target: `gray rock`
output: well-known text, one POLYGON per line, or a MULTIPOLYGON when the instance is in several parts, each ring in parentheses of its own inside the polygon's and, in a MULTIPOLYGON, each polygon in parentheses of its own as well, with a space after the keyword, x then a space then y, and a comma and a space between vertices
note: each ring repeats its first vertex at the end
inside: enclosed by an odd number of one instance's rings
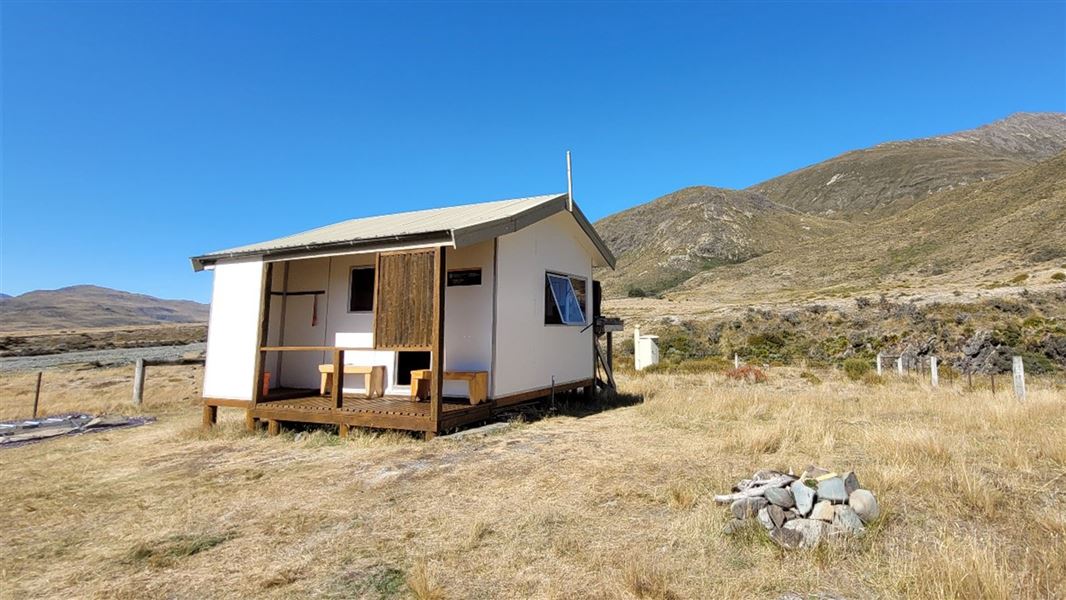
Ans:
POLYGON ((803 547, 804 537, 800 532, 792 529, 780 528, 770 532, 770 537, 779 545, 787 549, 798 549, 803 547))
MULTIPOLYGON (((769 531, 771 531, 777 528, 770 515, 769 510, 770 505, 759 510, 757 514, 757 519, 761 525, 769 531)), ((779 509, 779 507, 774 507, 779 509)))
POLYGON ((849 499, 849 505, 859 517, 863 523, 867 524, 878 518, 880 513, 878 503, 873 493, 864 489, 858 489, 850 494, 849 499))
POLYGON ((817 487, 817 496, 819 500, 827 500, 836 503, 842 503, 848 500, 848 495, 845 490, 845 485, 844 481, 841 477, 837 476, 819 481, 817 487))
POLYGON ((813 506, 815 493, 814 490, 804 484, 802 480, 793 482, 789 487, 794 499, 796 511, 802 516, 808 515, 813 506))
POLYGON ((834 519, 834 505, 827 500, 821 500, 814 505, 809 518, 827 522, 832 522, 834 519))
POLYGON ((841 531, 848 534, 861 535, 865 529, 861 519, 851 507, 846 505, 840 505, 835 507, 833 526, 834 530, 841 531))
POLYGON ((826 531, 827 524, 819 520, 807 519, 796 519, 786 523, 781 531, 795 531, 801 535, 802 540, 798 547, 802 548, 812 548, 818 545, 826 531))
POLYGON ((771 504, 766 509, 775 529, 782 527, 787 520, 785 516, 785 510, 778 506, 771 504))
POLYGON ((795 506, 795 502, 789 490, 785 488, 771 488, 764 491, 764 496, 769 502, 782 508, 791 508, 795 506))
POLYGON ((762 497, 751 497, 739 499, 735 501, 731 504, 730 508, 734 517, 738 519, 743 519, 752 517, 756 515, 758 511, 765 507, 768 503, 766 499, 762 497))
POLYGON ((783 511, 784 517, 786 522, 800 517, 799 513, 792 509, 788 509, 783 511))
POLYGON ((856 475, 853 471, 847 471, 843 477, 846 494, 850 495, 853 492, 861 487, 856 475))

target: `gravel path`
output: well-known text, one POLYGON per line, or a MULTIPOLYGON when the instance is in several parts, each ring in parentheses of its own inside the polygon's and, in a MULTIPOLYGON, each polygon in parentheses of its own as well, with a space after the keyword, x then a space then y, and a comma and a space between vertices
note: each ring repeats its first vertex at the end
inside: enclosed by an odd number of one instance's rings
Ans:
POLYGON ((181 358, 185 353, 205 351, 206 343, 194 343, 188 345, 133 348, 81 351, 49 355, 0 358, 0 372, 25 371, 40 370, 64 365, 84 363, 98 363, 102 366, 118 366, 133 363, 138 358, 149 360, 172 360, 181 358))

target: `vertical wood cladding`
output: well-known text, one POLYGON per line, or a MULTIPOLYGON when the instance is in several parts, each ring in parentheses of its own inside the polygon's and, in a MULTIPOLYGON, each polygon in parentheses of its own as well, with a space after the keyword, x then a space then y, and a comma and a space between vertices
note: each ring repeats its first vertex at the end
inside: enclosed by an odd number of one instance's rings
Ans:
POLYGON ((434 249, 378 254, 374 311, 374 345, 380 349, 414 349, 429 350, 433 340, 434 249))

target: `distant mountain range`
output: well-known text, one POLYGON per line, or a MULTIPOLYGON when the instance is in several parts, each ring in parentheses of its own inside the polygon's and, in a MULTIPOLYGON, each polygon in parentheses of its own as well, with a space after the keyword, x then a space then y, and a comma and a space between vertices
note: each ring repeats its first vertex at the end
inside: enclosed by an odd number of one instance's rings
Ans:
POLYGON ((54 290, 38 290, 15 296, 3 295, 0 299, 0 331, 13 332, 31 330, 58 330, 172 323, 196 323, 208 321, 209 305, 186 300, 169 300, 91 285, 78 285, 54 290))
POLYGON ((618 257, 618 270, 598 273, 609 296, 656 294, 672 291, 693 295, 798 294, 845 288, 857 291, 941 282, 994 285, 1005 277, 1021 277, 1036 267, 1057 268, 1066 258, 1066 149, 1066 113, 1021 113, 973 130, 917 140, 887 143, 848 153, 742 190, 701 187, 686 188, 598 221, 595 226, 618 257))

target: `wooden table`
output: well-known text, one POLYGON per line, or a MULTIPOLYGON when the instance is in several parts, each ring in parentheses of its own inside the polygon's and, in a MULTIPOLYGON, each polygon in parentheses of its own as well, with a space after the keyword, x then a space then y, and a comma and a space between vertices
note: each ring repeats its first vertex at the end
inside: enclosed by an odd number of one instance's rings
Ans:
MULTIPOLYGON (((364 388, 370 398, 384 396, 384 382, 385 366, 371 366, 349 365, 345 364, 343 370, 345 375, 350 374, 362 374, 364 379, 364 388)), ((320 392, 324 396, 332 386, 334 369, 332 364, 319 364, 319 370, 321 375, 320 392)))
MULTIPOLYGON (((468 382, 469 398, 472 405, 476 405, 485 400, 487 396, 487 371, 445 371, 444 380, 462 380, 468 382)), ((428 397, 431 375, 431 369, 411 370, 411 398, 417 402, 428 397)))

